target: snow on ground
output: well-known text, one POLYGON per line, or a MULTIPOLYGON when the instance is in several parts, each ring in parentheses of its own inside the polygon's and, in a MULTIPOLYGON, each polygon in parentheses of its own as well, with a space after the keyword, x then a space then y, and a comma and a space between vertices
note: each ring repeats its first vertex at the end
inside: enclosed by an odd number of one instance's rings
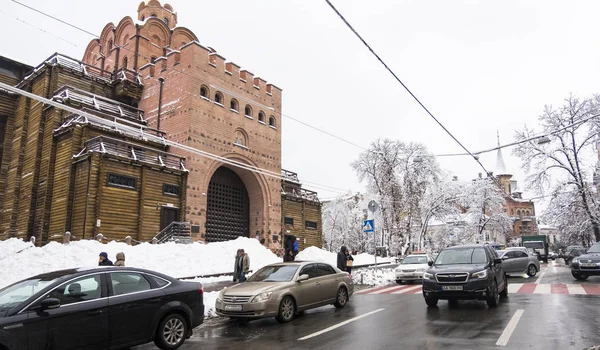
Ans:
POLYGON ((394 269, 390 268, 378 268, 376 269, 363 269, 352 271, 352 277, 355 284, 376 285, 383 285, 395 282, 395 276, 394 269))
MULTIPOLYGON (((321 249, 317 247, 312 246, 303 250, 296 255, 296 260, 313 261, 323 262, 331 264, 336 267, 337 263, 337 252, 331 252, 321 249)), ((364 253, 361 254, 353 255, 354 261, 354 266, 360 265, 375 264, 375 256, 364 253)), ((377 263, 384 262, 394 262, 396 258, 377 258, 377 263)))
MULTIPOLYGON (((116 253, 124 252, 126 266, 138 267, 161 272, 176 278, 211 274, 232 272, 237 249, 242 248, 250 255, 250 269, 255 270, 265 265, 281 261, 279 257, 263 246, 255 239, 241 238, 231 241, 205 244, 201 243, 185 244, 168 243, 157 245, 146 243, 134 246, 129 246, 125 243, 111 242, 104 244, 93 240, 75 241, 67 245, 52 242, 42 247, 34 247, 15 238, 0 242, 0 272, 0 288, 17 281, 40 273, 67 268, 78 267, 96 266, 98 262, 98 256, 100 252, 107 252, 110 259, 114 262, 116 253)), ((230 275, 217 278, 202 279, 203 284, 231 279, 230 275)))

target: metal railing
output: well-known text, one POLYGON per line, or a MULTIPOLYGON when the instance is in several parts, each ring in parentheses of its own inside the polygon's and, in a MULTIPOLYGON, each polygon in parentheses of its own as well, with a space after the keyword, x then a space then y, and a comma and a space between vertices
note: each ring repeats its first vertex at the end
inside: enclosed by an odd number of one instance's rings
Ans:
POLYGON ((190 222, 177 222, 173 221, 168 225, 152 239, 152 244, 157 244, 164 243, 170 240, 174 237, 179 236, 184 236, 189 237, 189 230, 190 222))

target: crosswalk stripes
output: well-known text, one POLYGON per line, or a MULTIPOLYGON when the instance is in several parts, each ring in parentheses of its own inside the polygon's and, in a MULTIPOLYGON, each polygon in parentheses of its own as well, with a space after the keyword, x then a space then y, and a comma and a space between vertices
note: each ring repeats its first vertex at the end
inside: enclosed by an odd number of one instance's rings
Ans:
MULTIPOLYGON (((560 294, 579 295, 600 295, 600 285, 574 284, 546 284, 524 283, 509 283, 508 288, 508 294, 551 294, 556 295, 560 294)), ((421 294, 422 290, 422 285, 384 285, 356 291, 354 294, 381 295, 384 294, 421 294)))

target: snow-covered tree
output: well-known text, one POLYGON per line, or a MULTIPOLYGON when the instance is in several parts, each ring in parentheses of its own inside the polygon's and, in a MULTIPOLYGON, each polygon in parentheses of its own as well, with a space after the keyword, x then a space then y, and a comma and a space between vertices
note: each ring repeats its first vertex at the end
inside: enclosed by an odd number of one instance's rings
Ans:
POLYGON ((422 201, 428 188, 437 181, 440 173, 439 167, 434 157, 428 153, 424 145, 416 143, 407 143, 385 139, 380 139, 372 143, 368 151, 363 152, 352 165, 361 181, 366 181, 369 193, 375 195, 380 205, 381 224, 382 224, 381 244, 386 245, 394 252, 400 248, 395 245, 402 244, 401 250, 407 250, 412 241, 414 230, 421 220, 422 201))
MULTIPOLYGON (((600 214, 597 208, 597 198, 589 186, 596 164, 588 159, 594 159, 594 143, 597 139, 600 122, 597 118, 582 122, 600 113, 600 96, 583 100, 570 96, 566 101, 564 105, 558 108, 547 106, 539 117, 539 121, 544 133, 552 133, 549 142, 544 144, 534 141, 526 142, 519 145, 513 150, 514 154, 521 158, 524 170, 528 173, 527 186, 541 193, 552 187, 552 193, 569 192, 572 196, 554 196, 550 201, 550 206, 554 210, 563 211, 559 206, 568 207, 577 211, 577 215, 559 215, 549 218, 556 227, 584 229, 592 233, 596 241, 600 241, 600 214)), ((517 138, 523 140, 531 138, 535 133, 525 126, 522 131, 517 132, 517 138)))

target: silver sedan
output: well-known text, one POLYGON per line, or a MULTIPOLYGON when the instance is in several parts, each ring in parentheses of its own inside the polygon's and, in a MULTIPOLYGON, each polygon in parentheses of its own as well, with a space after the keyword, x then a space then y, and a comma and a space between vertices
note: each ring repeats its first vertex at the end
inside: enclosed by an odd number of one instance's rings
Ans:
POLYGON ((268 317, 276 317, 281 323, 291 321, 297 313, 309 309, 331 304, 338 308, 343 308, 354 291, 354 285, 350 275, 326 263, 314 262, 292 262, 288 263, 279 263, 266 266, 254 273, 247 281, 222 290, 217 298, 215 307, 217 314, 234 318, 241 318, 250 319, 268 317))
POLYGON ((535 276, 540 269, 540 265, 539 261, 536 256, 532 255, 520 250, 508 250, 501 253, 500 257, 502 260, 502 265, 504 270, 507 275, 515 275, 522 274, 526 273, 529 277, 535 276))

